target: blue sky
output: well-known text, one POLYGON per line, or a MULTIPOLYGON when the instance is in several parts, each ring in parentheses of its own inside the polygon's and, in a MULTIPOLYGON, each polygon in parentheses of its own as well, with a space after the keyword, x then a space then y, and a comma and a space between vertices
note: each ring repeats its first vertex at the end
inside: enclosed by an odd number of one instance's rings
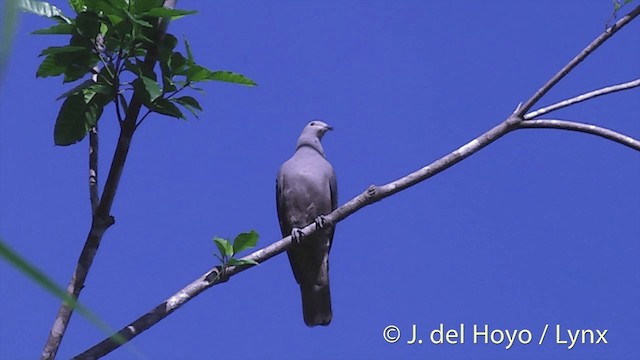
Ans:
MULTIPOLYGON (((325 151, 338 176, 340 205, 373 184, 384 184, 428 164, 496 125, 603 30, 611 12, 611 1, 597 1, 457 1, 181 1, 179 7, 200 12, 171 24, 170 32, 190 40, 197 61, 211 68, 241 72, 260 84, 255 89, 214 82, 205 85, 204 114, 187 122, 160 116, 149 117, 136 134, 112 212, 117 223, 107 231, 80 300, 113 327, 118 329, 146 312, 215 265, 213 235, 228 237, 253 229, 260 233, 259 247, 281 238, 275 210, 275 176, 280 164, 292 154, 298 134, 307 121, 318 117, 336 128, 323 139, 325 151)), ((640 248, 640 154, 616 143, 585 134, 540 129, 515 131, 438 176, 361 210, 338 225, 331 254, 331 285, 334 319, 327 328, 307 328, 302 321, 299 291, 284 254, 209 290, 136 339, 130 345, 150 359, 262 358, 271 359, 634 359, 639 356, 640 248), (494 329, 531 331, 534 340, 529 344, 473 344, 473 325, 494 329), (561 340, 568 340, 567 329, 607 330, 607 344, 578 344, 571 350, 555 341, 555 325, 561 326, 561 340), (427 334, 442 323, 445 330, 465 326, 465 344, 432 345, 427 334), (395 345, 384 342, 382 332, 387 325, 399 326, 402 338, 395 345), (422 345, 406 343, 414 323, 425 340, 422 345), (536 343, 546 324, 551 327, 543 345, 536 343)), ((54 99, 69 87, 56 78, 35 79, 40 49, 65 43, 66 38, 29 35, 30 31, 50 25, 48 20, 23 14, 0 92, 0 235, 18 251, 65 287, 91 224, 87 180, 87 140, 69 148, 53 146, 53 126, 60 103, 54 99)), ((39 356, 60 302, 4 262, 0 262, 0 358, 25 359, 39 356)), ((637 20, 617 34, 553 89, 535 108, 605 86, 639 78, 637 42, 640 26, 637 20)), ((547 116, 593 123, 636 137, 640 136, 637 89, 592 100, 547 116)), ((103 339, 105 334, 76 313, 64 339, 58 358, 70 358, 103 339)), ((117 133, 115 117, 107 110, 101 120, 101 180, 105 179, 117 133)), ((110 359, 132 359, 136 354, 124 347, 109 355, 110 359)))

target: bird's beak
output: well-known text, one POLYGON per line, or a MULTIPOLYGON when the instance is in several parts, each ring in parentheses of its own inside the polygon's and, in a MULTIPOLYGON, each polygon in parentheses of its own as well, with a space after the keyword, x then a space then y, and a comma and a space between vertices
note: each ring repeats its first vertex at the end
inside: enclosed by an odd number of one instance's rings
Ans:
POLYGON ((325 128, 326 131, 330 131, 334 129, 332 128, 334 127, 327 125, 325 128))

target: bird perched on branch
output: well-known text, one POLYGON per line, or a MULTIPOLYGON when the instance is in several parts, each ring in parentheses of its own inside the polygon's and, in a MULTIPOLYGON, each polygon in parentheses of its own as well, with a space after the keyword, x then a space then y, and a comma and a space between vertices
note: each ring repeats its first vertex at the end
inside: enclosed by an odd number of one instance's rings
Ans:
POLYGON ((332 165, 327 161, 320 141, 325 133, 333 128, 320 120, 313 120, 306 125, 298 139, 296 150, 292 157, 281 166, 276 179, 276 196, 277 210, 282 236, 292 235, 294 243, 287 252, 295 279, 300 286, 304 321, 307 326, 328 325, 332 318, 331 302, 329 284, 329 255, 335 227, 325 225, 323 216, 337 208, 337 185, 336 178, 332 165), (315 221, 320 229, 310 236, 303 238, 300 229, 315 221))

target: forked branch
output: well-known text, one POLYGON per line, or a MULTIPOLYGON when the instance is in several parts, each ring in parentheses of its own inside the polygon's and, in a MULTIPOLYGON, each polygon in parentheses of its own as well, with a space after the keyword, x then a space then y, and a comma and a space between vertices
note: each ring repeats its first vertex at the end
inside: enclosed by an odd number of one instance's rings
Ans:
POLYGON ((523 118, 527 120, 533 119, 537 117, 568 106, 604 95, 620 91, 631 89, 640 86, 640 78, 635 80, 620 84, 606 87, 589 92, 557 103, 526 114, 523 118))

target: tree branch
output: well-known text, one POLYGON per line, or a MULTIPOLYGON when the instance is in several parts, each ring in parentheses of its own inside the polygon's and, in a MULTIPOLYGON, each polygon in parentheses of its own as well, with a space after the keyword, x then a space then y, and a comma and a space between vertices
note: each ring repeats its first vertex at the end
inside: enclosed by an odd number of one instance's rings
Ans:
MULTIPOLYGON (((336 209, 324 217, 328 224, 336 224, 362 208, 381 200, 427 179, 445 170, 477 152, 511 131, 534 124, 529 120, 524 121, 523 115, 552 87, 599 46, 640 13, 640 6, 620 20, 596 39, 557 74, 553 77, 526 102, 524 106, 519 105, 511 116, 490 130, 447 155, 424 167, 395 181, 378 187, 372 185, 362 193, 336 209)), ((100 342, 73 359, 97 359, 124 345, 113 340, 112 337, 117 336, 129 341, 154 325, 210 287, 223 282, 252 266, 230 266, 223 269, 219 266, 216 266, 144 315, 124 327, 115 335, 100 342)), ((243 258, 261 263, 287 250, 292 245, 291 235, 282 239, 243 258)), ((306 238, 317 230, 315 222, 301 229, 306 238)))
POLYGON ((640 151, 640 141, 629 136, 598 126, 584 123, 552 119, 541 119, 537 120, 526 120, 519 123, 518 128, 526 129, 527 128, 538 128, 557 129, 581 132, 595 135, 622 144, 635 150, 640 151))
POLYGON ((640 78, 632 81, 599 89, 574 97, 540 109, 527 114, 522 117, 526 120, 529 120, 544 114, 581 102, 604 95, 616 92, 631 89, 640 86, 640 78))
MULTIPOLYGON (((85 282, 103 236, 106 230, 116 222, 110 213, 127 157, 134 132, 136 121, 142 106, 142 102, 138 93, 134 92, 124 120, 120 125, 120 133, 104 189, 102 197, 93 212, 91 227, 70 282, 67 288, 68 295, 77 300, 85 282)), ((47 360, 54 359, 56 355, 74 310, 64 302, 60 307, 40 359, 47 360)), ((152 69, 157 59, 157 51, 150 50, 145 57, 144 63, 152 69)), ((169 19, 162 19, 158 27, 157 39, 161 40, 166 31, 169 19)), ((164 7, 174 8, 177 0, 165 0, 164 7)), ((97 150, 95 167, 97 172, 97 150)), ((90 132, 90 143, 93 135, 90 132)), ((98 137, 93 137, 96 142, 98 137)), ((94 205, 92 200, 92 210, 94 205)))
POLYGON ((539 89, 520 109, 517 115, 521 117, 532 107, 558 82, 589 55, 619 30, 640 14, 640 6, 638 6, 629 13, 616 22, 613 26, 609 27, 566 65, 539 89))

